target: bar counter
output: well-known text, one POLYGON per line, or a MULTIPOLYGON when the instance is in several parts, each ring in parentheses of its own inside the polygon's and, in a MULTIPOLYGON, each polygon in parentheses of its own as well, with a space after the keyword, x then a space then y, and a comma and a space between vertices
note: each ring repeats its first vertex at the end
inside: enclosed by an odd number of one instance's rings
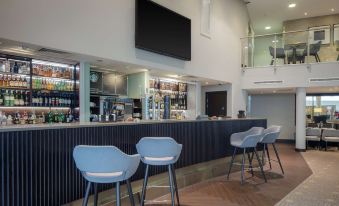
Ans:
MULTIPOLYGON (((227 119, 223 120, 180 120, 152 121, 109 123, 79 123, 44 125, 18 125, 7 127, 0 127, 0 156, 1 160, 0 177, 0 205, 5 206, 15 205, 36 206, 55 206, 65 204, 83 197, 85 188, 85 182, 80 173, 76 168, 73 160, 72 153, 74 147, 81 144, 90 145, 114 145, 129 154, 136 154, 135 144, 144 136, 171 136, 179 143, 183 144, 183 149, 180 158, 175 167, 178 168, 230 156, 232 152, 229 142, 230 134, 247 130, 254 126, 267 127, 267 119, 227 119)), ((142 179, 144 174, 144 165, 141 164, 131 181, 142 179)), ((166 168, 154 168, 150 167, 150 175, 158 174, 166 171, 166 168)), ((99 191, 110 189, 113 184, 99 185, 99 191)))

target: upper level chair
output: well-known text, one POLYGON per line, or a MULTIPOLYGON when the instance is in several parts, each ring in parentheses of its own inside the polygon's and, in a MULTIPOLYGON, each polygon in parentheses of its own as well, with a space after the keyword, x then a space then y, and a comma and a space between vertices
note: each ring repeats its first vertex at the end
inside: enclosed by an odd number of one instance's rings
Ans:
MULTIPOLYGON (((310 44, 309 46, 309 54, 310 56, 314 56, 316 61, 317 62, 321 62, 318 52, 320 51, 321 45, 321 41, 318 41, 318 42, 314 44, 310 44)), ((303 53, 304 58, 305 56, 306 58, 307 54, 308 50, 307 52, 308 47, 307 49, 306 47, 303 53)))
POLYGON ((236 163, 234 163, 235 156, 237 152, 237 148, 243 150, 242 152, 241 173, 241 184, 243 184, 244 180, 245 160, 246 152, 248 152, 247 154, 249 162, 249 168, 253 177, 253 172, 252 159, 249 154, 250 150, 253 150, 254 155, 255 154, 259 164, 262 175, 264 178, 266 183, 267 181, 265 174, 263 170, 262 162, 261 162, 256 149, 257 144, 261 139, 264 128, 260 127, 252 127, 250 130, 243 132, 236 133, 232 134, 230 139, 230 143, 234 148, 234 149, 233 153, 228 172, 227 179, 229 179, 230 171, 231 173, 232 165, 236 163))
POLYGON ((276 59, 282 59, 284 60, 284 64, 286 64, 286 56, 284 48, 276 48, 276 55, 274 55, 274 49, 271 45, 269 48, 270 56, 271 54, 272 58, 270 65, 274 65, 273 64, 276 59))
POLYGON ((328 142, 334 142, 339 143, 339 130, 331 129, 323 129, 322 136, 322 140, 325 141, 326 145, 325 149, 326 149, 327 152, 327 148, 328 142))
POLYGON ((172 206, 174 206, 175 201, 174 198, 176 192, 176 196, 178 205, 180 205, 179 198, 178 190, 174 165, 176 163, 180 156, 182 148, 182 145, 177 143, 173 138, 167 137, 144 137, 137 143, 136 147, 138 152, 141 156, 141 160, 146 166, 145 174, 142 191, 141 200, 141 206, 143 206, 145 201, 146 192, 149 172, 149 166, 167 166, 168 168, 169 179, 170 189, 171 194, 172 206))
POLYGON ((284 175, 284 172, 279 155, 276 147, 275 143, 280 134, 281 126, 270 126, 269 128, 264 130, 263 133, 262 139, 260 141, 261 144, 263 144, 262 161, 263 166, 265 163, 265 151, 267 154, 267 158, 269 162, 270 169, 272 169, 271 160, 272 160, 270 157, 268 146, 270 144, 272 145, 279 164, 282 172, 284 175))
POLYGON ((130 182, 130 178, 136 171, 140 162, 140 154, 128 155, 124 153, 116 147, 112 146, 91 146, 79 145, 74 148, 73 155, 74 161, 75 159, 76 166, 81 172, 83 176, 88 182, 86 191, 85 196, 83 202, 83 206, 87 205, 90 191, 92 183, 94 186, 94 205, 96 206, 98 201, 98 197, 97 186, 98 183, 116 183, 116 205, 120 206, 120 182, 125 181, 126 179, 131 205, 135 206, 134 205, 134 200, 131 186, 130 182))
POLYGON ((321 136, 321 129, 319 128, 315 128, 310 127, 306 128, 306 150, 308 147, 308 143, 309 141, 313 141, 318 142, 318 147, 320 150, 321 136))

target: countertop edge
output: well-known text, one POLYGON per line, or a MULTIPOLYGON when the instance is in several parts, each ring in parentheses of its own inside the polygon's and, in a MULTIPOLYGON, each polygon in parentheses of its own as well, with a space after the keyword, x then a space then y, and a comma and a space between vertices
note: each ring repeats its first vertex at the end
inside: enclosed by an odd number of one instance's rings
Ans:
POLYGON ((230 121, 234 121, 255 120, 267 120, 264 118, 230 118, 232 119, 214 120, 166 120, 154 121, 150 120, 150 121, 130 122, 126 122, 104 123, 93 122, 85 123, 58 123, 50 124, 28 125, 18 125, 4 126, 0 126, 0 132, 26 131, 40 130, 61 129, 81 128, 98 127, 119 126, 139 125, 152 124, 174 123, 178 123, 199 122, 211 122, 230 121))

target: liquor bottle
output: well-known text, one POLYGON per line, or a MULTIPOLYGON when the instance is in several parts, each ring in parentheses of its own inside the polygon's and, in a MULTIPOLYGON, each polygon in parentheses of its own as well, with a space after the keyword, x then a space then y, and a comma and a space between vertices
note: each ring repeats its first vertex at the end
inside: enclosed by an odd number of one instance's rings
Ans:
POLYGON ((59 121, 59 123, 61 123, 65 122, 65 115, 62 111, 61 113, 60 111, 58 119, 59 121))
POLYGON ((14 101, 14 106, 19 106, 18 96, 17 95, 16 91, 13 91, 14 101))
POLYGON ((19 71, 19 67, 17 63, 18 62, 15 62, 13 67, 13 71, 11 72, 16 73, 20 72, 19 71))
POLYGON ((4 104, 4 97, 2 93, 2 91, 1 89, 0 96, 0 106, 3 106, 4 104))
POLYGON ((39 104, 39 106, 43 106, 43 97, 40 91, 38 94, 39 104))
POLYGON ((26 77, 24 77, 22 85, 23 88, 27 88, 28 86, 27 80, 26 77))
POLYGON ((54 122, 57 123, 59 122, 59 115, 57 111, 55 111, 53 116, 54 118, 54 122))
POLYGON ((47 115, 46 118, 46 122, 48 123, 52 123, 53 121, 53 115, 51 110, 50 110, 47 115))
POLYGON ((4 86, 4 75, 0 75, 0 87, 4 86))
POLYGON ((10 93, 10 106, 14 106, 14 95, 12 90, 10 93))
POLYGON ((8 92, 8 90, 6 90, 4 96, 4 106, 10 106, 10 100, 8 92))

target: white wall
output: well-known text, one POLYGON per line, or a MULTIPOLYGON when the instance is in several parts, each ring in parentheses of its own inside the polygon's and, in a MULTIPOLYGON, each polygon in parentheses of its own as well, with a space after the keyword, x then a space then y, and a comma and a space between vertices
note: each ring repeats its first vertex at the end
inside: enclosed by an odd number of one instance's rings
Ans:
MULTIPOLYGON (((102 0, 98 1, 88 0, 2 0, 0 10, 0 37, 4 38, 43 46, 61 50, 140 65, 164 70, 173 71, 229 82, 239 82, 240 76, 241 48, 240 37, 246 36, 248 25, 248 15, 246 7, 241 0, 213 0, 211 15, 211 39, 204 37, 200 35, 200 0, 154 0, 157 2, 191 19, 192 23, 192 61, 183 61, 136 49, 134 45, 134 15, 135 5, 134 0, 102 0)), ((235 105, 241 105, 243 102, 234 102, 235 105)), ((234 89, 241 89, 237 85, 234 89)))
POLYGON ((281 133, 279 139, 294 139, 295 127, 295 94, 277 94, 275 95, 251 95, 251 102, 250 106, 251 108, 251 112, 250 116, 252 117, 267 118, 267 126, 274 125, 278 125, 282 126, 281 133))

